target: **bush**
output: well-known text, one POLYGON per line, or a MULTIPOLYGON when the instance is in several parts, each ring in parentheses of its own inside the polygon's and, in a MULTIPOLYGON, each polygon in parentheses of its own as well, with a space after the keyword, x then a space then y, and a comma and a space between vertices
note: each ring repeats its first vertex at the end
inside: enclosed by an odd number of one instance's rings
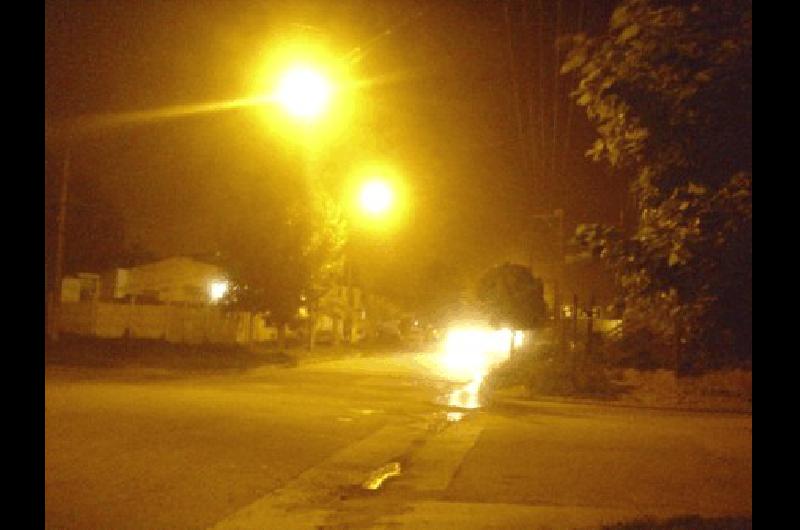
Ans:
POLYGON ((537 351, 517 354, 493 370, 487 377, 484 383, 488 391, 523 385, 530 396, 583 396, 604 397, 616 394, 617 388, 608 377, 605 367, 597 362, 588 360, 575 364, 570 356, 557 354, 553 346, 539 348, 537 351))
POLYGON ((625 334, 623 338, 616 342, 606 341, 602 343, 603 357, 610 366, 622 368, 632 368, 644 370, 653 370, 665 368, 672 368, 674 364, 674 350, 671 345, 667 344, 651 331, 644 326, 625 334))
POLYGON ((556 394, 568 392, 572 389, 571 373, 566 363, 546 355, 542 351, 535 353, 527 353, 514 355, 508 360, 495 368, 486 378, 483 385, 489 391, 518 386, 524 386, 529 394, 556 394))

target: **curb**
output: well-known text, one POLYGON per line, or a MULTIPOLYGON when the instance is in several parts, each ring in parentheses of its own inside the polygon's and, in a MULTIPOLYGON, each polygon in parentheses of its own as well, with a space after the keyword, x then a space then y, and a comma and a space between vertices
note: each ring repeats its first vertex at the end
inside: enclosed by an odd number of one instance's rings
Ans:
POLYGON ((607 401, 577 398, 552 398, 544 397, 533 399, 496 397, 492 395, 489 407, 494 404, 527 407, 532 408, 542 404, 561 405, 578 405, 627 409, 634 409, 658 411, 722 414, 752 415, 752 407, 719 407, 684 405, 666 405, 624 402, 618 401, 607 401))

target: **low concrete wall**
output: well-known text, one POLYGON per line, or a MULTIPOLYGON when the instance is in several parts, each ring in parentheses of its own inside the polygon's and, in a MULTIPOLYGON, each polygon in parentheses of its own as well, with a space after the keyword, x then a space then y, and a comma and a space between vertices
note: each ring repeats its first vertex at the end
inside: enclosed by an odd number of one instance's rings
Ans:
POLYGON ((69 333, 107 338, 119 338, 127 334, 132 338, 161 339, 176 343, 243 343, 273 341, 277 336, 277 329, 264 323, 263 319, 248 312, 226 312, 217 307, 192 307, 173 305, 136 305, 92 301, 88 302, 62 303, 60 330, 69 333))
POLYGON ((95 324, 95 304, 91 303, 71 302, 62 302, 60 305, 60 315, 59 325, 60 331, 82 335, 90 335, 94 334, 95 324))

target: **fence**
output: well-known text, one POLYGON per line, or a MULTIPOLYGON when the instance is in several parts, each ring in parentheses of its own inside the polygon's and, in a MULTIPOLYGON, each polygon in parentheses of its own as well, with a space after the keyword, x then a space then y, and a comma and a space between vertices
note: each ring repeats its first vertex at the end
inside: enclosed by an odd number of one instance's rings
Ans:
POLYGON ((227 312, 212 306, 195 307, 174 305, 141 305, 92 301, 80 302, 61 303, 60 332, 107 338, 117 338, 125 336, 132 338, 160 339, 176 343, 242 343, 272 341, 277 338, 277 329, 264 323, 263 319, 248 312, 227 312))

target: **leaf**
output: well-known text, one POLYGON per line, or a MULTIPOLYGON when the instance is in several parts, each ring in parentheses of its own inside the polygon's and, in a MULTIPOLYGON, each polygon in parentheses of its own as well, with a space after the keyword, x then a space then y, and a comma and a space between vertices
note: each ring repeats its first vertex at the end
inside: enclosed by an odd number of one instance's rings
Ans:
POLYGON ((710 82, 712 78, 711 77, 710 72, 709 70, 705 70, 695 74, 694 79, 699 82, 704 83, 710 82))
POLYGON ((590 156, 597 160, 600 156, 603 150, 605 144, 602 139, 596 139, 594 143, 591 148, 586 151, 585 156, 590 156))
POLYGON ((604 90, 610 88, 615 82, 615 78, 611 76, 606 76, 602 81, 600 85, 601 90, 604 90))
POLYGON ((613 30, 623 25, 627 22, 629 18, 629 14, 626 6, 622 5, 614 10, 611 19, 610 26, 613 30))
POLYGON ((641 30, 641 26, 636 23, 626 27, 617 38, 616 42, 621 45, 639 34, 641 30))
POLYGON ((688 188, 688 193, 694 195, 702 195, 706 193, 706 189, 704 186, 693 184, 695 183, 689 183, 688 188))
POLYGON ((581 67, 587 60, 587 50, 583 47, 576 50, 572 50, 568 55, 565 62, 560 69, 560 74, 565 74, 581 67))
POLYGON ((636 127, 631 129, 630 129, 625 132, 625 139, 629 141, 639 141, 648 138, 648 129, 641 127, 636 127))

